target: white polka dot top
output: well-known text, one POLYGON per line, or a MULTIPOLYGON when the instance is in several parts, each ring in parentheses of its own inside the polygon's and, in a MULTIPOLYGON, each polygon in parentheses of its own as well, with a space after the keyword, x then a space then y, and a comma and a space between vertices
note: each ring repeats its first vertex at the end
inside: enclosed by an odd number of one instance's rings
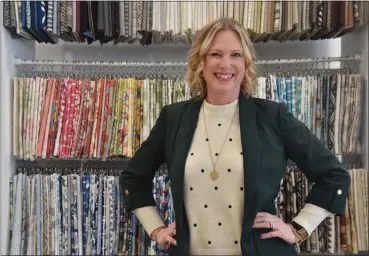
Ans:
POLYGON ((226 105, 210 105, 205 99, 199 115, 198 122, 185 166, 184 197, 185 207, 190 230, 191 255, 241 255, 240 241, 242 229, 244 198, 244 182, 243 161, 239 120, 238 100, 226 105), (216 165, 215 170, 217 174, 211 174, 214 169, 211 157, 216 165), (203 112, 205 117, 208 136, 206 132, 203 112))

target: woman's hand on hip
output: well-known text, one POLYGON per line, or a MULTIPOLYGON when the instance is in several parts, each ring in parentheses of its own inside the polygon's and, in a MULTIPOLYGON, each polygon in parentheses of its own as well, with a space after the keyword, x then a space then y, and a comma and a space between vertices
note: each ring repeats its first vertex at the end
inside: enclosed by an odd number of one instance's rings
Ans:
POLYGON ((256 216, 254 223, 252 227, 255 228, 268 228, 272 230, 270 232, 261 234, 260 237, 262 239, 266 239, 276 237, 278 237, 288 243, 293 244, 297 242, 297 239, 292 230, 291 226, 287 224, 282 220, 276 216, 270 214, 265 212, 259 212, 256 216))
POLYGON ((159 228, 158 230, 155 230, 151 236, 153 240, 155 240, 160 247, 165 250, 168 249, 170 243, 171 244, 176 246, 177 245, 177 241, 173 238, 176 234, 176 225, 174 221, 172 224, 171 224, 166 227, 159 228))

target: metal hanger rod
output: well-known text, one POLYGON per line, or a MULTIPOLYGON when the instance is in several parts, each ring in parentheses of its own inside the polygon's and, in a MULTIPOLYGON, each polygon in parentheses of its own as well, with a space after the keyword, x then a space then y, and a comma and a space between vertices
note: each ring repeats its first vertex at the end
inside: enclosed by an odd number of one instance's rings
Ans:
MULTIPOLYGON (((109 62, 103 61, 61 61, 39 60, 25 60, 15 57, 14 62, 16 66, 33 65, 56 66, 78 66, 117 67, 127 66, 136 67, 154 67, 187 66, 187 62, 179 61, 147 61, 127 62, 123 61, 121 62, 113 61, 109 62)), ((319 58, 284 59, 264 60, 259 60, 255 62, 257 65, 270 64, 277 64, 300 63, 334 62, 347 61, 361 61, 361 55, 353 55, 355 56, 350 56, 319 58)))

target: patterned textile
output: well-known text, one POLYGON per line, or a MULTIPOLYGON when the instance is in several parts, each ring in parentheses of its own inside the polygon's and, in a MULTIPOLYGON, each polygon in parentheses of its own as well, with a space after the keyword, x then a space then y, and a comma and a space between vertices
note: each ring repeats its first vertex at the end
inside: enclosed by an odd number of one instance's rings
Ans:
MULTIPOLYGON (((119 185, 119 177, 114 174, 109 177, 109 170, 99 170, 107 173, 108 175, 101 175, 87 174, 88 170, 84 170, 84 175, 75 174, 80 170, 74 169, 69 170, 72 174, 61 174, 62 170, 58 170, 53 174, 47 174, 49 169, 37 169, 41 174, 33 174, 35 169, 19 168, 19 173, 11 177, 9 183, 11 188, 9 192, 10 200, 9 216, 10 224, 8 232, 10 253, 33 255, 37 254, 64 255, 121 255, 148 255, 148 248, 151 242, 146 233, 134 214, 125 212, 123 199, 119 185)), ((153 192, 159 205, 162 205, 160 213, 166 224, 170 224, 174 219, 174 214, 171 210, 171 199, 169 187, 169 179, 164 168, 157 173, 153 182, 156 188, 153 192)), ((154 255, 163 255, 168 252, 156 248, 154 255)))
POLYGON ((327 145, 330 150, 334 151, 334 140, 335 134, 334 136, 335 120, 335 112, 336 108, 335 103, 336 103, 337 85, 337 76, 332 76, 334 77, 329 77, 330 88, 329 89, 329 95, 328 104, 329 112, 327 117, 328 119, 328 128, 327 145))
MULTIPOLYGON (((13 252, 18 252, 22 254, 33 255, 40 251, 46 254, 78 255, 82 253, 86 255, 108 254, 123 255, 167 255, 168 251, 163 251, 149 238, 133 213, 126 213, 122 193, 119 186, 119 177, 105 169, 97 170, 101 175, 92 174, 90 169, 70 169, 66 172, 56 169, 50 175, 48 169, 37 169, 42 174, 35 174, 35 170, 31 168, 19 168, 18 173, 10 178, 10 201, 9 216, 10 224, 8 232, 9 242, 9 248, 13 252)), ((353 253, 368 250, 369 245, 367 237, 368 231, 368 224, 366 211, 368 207, 368 169, 357 169, 353 166, 347 166, 352 180, 348 197, 345 217, 330 216, 318 226, 311 235, 309 239, 296 248, 299 252, 334 253, 348 252, 353 253)), ((302 171, 293 165, 289 165, 286 169, 276 201, 277 214, 286 222, 290 221, 304 205, 306 197, 311 186, 302 171)), ((153 179, 153 197, 157 204, 157 211, 167 225, 173 222, 174 216, 169 179, 165 168, 160 168, 153 179)))
POLYGON ((3 1, 3 26, 7 28, 11 28, 11 11, 10 7, 11 1, 3 1))
POLYGON ((325 145, 337 155, 344 154, 361 154, 362 150, 360 135, 361 124, 360 119, 362 112, 363 79, 360 75, 352 74, 342 74, 338 73, 333 75, 317 74, 313 76, 302 77, 298 76, 284 77, 272 75, 259 77, 255 92, 253 96, 259 98, 267 99, 278 102, 282 102, 286 104, 286 108, 298 119, 304 123, 317 137, 323 141, 325 145), (275 93, 270 93, 273 86, 277 89, 275 93))
POLYGON ((39 42, 55 43, 59 37, 65 41, 91 43, 98 40, 102 44, 112 41, 117 42, 132 43, 138 41, 143 45, 180 42, 191 43, 200 29, 206 24, 221 17, 232 17, 249 30, 252 42, 275 40, 281 41, 290 40, 323 39, 341 36, 358 26, 363 26, 369 22, 369 3, 365 1, 345 1, 341 2, 309 1, 292 2, 280 1, 255 2, 221 1, 214 3, 210 1, 205 2, 177 1, 122 1, 118 3, 106 1, 89 2, 55 1, 27 1, 31 8, 26 11, 33 17, 40 18, 42 28, 28 24, 29 33, 20 29, 20 20, 15 14, 20 6, 13 1, 4 1, 3 15, 4 19, 3 25, 14 33, 26 38, 33 38, 39 42), (343 17, 337 17, 337 13, 343 17), (32 8, 36 4, 36 9, 32 8))
POLYGON ((129 157, 133 156, 147 136, 155 123, 162 107, 175 102, 186 100, 191 98, 188 86, 184 81, 164 79, 159 75, 157 78, 149 79, 121 78, 114 79, 102 78, 96 80, 65 78, 60 79, 39 77, 32 78, 18 77, 14 78, 14 110, 13 114, 14 126, 13 140, 14 144, 13 155, 23 159, 51 158, 55 157, 64 158, 95 158, 104 159, 115 156, 124 156, 129 157))
MULTIPOLYGON (((368 222, 365 218, 366 215, 362 209, 367 209, 368 205, 367 184, 368 172, 366 169, 348 169, 352 180, 348 199, 347 200, 346 214, 342 217, 334 216, 330 216, 319 225, 313 232, 308 240, 302 243, 298 250, 301 252, 330 253, 342 253, 340 252, 356 253, 368 250, 368 239, 363 235, 367 234, 368 226, 368 222)), ((303 207, 308 191, 306 188, 307 180, 304 174, 295 166, 289 166, 281 182, 280 191, 276 199, 277 215, 287 222, 303 207)))

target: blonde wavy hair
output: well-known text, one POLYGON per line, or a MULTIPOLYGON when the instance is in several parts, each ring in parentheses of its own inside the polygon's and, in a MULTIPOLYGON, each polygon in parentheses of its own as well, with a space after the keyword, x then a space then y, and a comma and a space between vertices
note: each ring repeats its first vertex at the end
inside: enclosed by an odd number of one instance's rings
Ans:
POLYGON ((230 30, 234 31, 239 37, 241 41, 245 58, 245 76, 241 85, 241 92, 248 96, 250 96, 254 92, 255 86, 254 82, 257 76, 255 64, 255 51, 247 30, 242 25, 232 18, 221 18, 207 24, 206 26, 201 29, 192 46, 188 59, 187 78, 193 97, 205 98, 207 95, 207 91, 206 82, 203 76, 203 70, 205 63, 205 57, 211 46, 215 36, 219 31, 230 30))

